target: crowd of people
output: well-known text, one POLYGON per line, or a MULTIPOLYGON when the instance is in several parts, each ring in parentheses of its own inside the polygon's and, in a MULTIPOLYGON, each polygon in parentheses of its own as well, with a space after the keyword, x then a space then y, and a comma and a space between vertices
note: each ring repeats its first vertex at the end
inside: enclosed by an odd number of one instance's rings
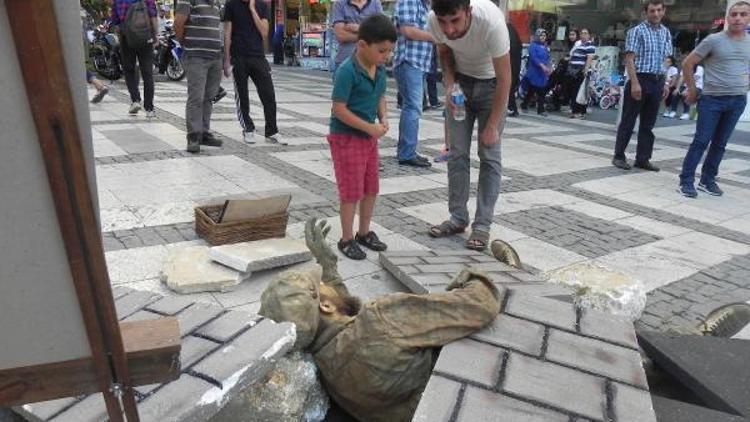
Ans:
MULTIPOLYGON (((337 247, 351 259, 365 259, 364 247, 380 252, 388 248, 369 227, 379 190, 378 140, 388 133, 385 65, 395 49, 393 72, 401 101, 396 153, 398 165, 425 168, 432 166, 428 158, 418 154, 420 121, 423 110, 431 105, 445 105, 445 149, 448 171, 448 219, 428 230, 432 237, 452 236, 471 229, 465 247, 478 250, 486 249, 501 182, 501 140, 506 116, 518 116, 514 95, 520 84, 527 86, 520 106, 523 111, 535 100, 538 115, 546 115, 544 99, 551 83, 560 86, 553 107, 569 104, 572 118, 585 117, 587 101, 580 101, 580 89, 592 67, 595 51, 590 32, 585 27, 568 33, 569 55, 553 70, 545 30, 538 28, 529 47, 528 66, 522 82, 519 77, 521 42, 501 10, 490 0, 398 0, 393 19, 384 16, 379 0, 338 0, 333 4, 332 25, 340 47, 334 61, 332 107, 328 139, 339 193, 342 235, 337 247), (477 126, 479 169, 476 212, 472 221, 467 208, 470 190, 470 150, 475 122, 477 126), (438 101, 435 87, 436 62, 440 62, 446 101, 438 101), (354 215, 359 213, 359 226, 354 229, 354 215)), ((623 89, 622 116, 618 126, 612 164, 622 170, 639 169, 656 172, 660 169, 651 162, 655 137, 653 132, 662 102, 666 102, 664 117, 675 117, 681 103, 683 112, 680 118, 689 119, 691 106, 697 103, 696 134, 684 160, 678 190, 684 196, 695 197, 694 174, 704 152, 708 150, 697 189, 716 196, 723 193, 715 181, 726 144, 745 106, 750 64, 750 38, 746 33, 750 4, 745 0, 730 1, 724 31, 706 37, 678 68, 674 58, 670 31, 661 23, 667 9, 663 0, 647 0, 644 6, 645 20, 628 31, 624 50, 627 81, 623 89), (631 166, 625 153, 638 120, 639 124, 636 156, 631 166)), ((201 145, 220 146, 222 142, 209 131, 213 100, 220 90, 221 74, 234 79, 237 116, 245 143, 255 143, 255 126, 249 112, 248 79, 253 81, 263 106, 265 124, 264 137, 269 144, 284 144, 276 122, 276 101, 271 69, 264 53, 264 41, 268 33, 268 11, 264 2, 255 0, 228 0, 222 14, 213 0, 176 0, 175 31, 184 48, 188 93, 186 108, 187 152, 199 152, 201 145)), ((137 113, 141 107, 136 62, 144 82, 143 108, 153 116, 152 42, 157 42, 156 1, 113 0, 112 20, 122 36, 123 65, 132 103, 130 113, 137 113), (134 46, 129 8, 144 4, 154 39, 134 46)), ((107 93, 100 85, 98 101, 107 93)))

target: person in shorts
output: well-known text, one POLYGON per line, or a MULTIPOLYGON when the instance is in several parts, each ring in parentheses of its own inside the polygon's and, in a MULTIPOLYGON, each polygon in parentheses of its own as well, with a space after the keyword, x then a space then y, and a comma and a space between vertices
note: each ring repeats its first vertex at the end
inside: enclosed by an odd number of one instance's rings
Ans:
POLYGON ((386 88, 386 71, 384 65, 391 53, 397 38, 396 30, 388 17, 380 14, 366 18, 359 27, 356 51, 339 66, 334 74, 333 102, 328 139, 340 198, 340 217, 342 229, 342 236, 338 243, 339 250, 350 259, 364 260, 366 256, 359 244, 375 251, 384 251, 387 247, 370 228, 370 224, 379 188, 379 170, 378 139, 388 132, 385 92, 386 88), (359 202, 359 225, 357 233, 353 233, 354 214, 359 202))

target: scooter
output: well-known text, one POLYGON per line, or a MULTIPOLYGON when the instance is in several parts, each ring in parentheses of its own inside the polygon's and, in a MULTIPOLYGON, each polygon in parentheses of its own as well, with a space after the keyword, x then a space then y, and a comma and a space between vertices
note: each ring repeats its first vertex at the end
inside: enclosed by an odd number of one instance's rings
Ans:
POLYGON ((172 27, 168 25, 165 30, 160 35, 160 41, 159 45, 154 52, 154 64, 159 74, 165 74, 170 80, 177 81, 182 80, 185 76, 186 72, 182 63, 181 58, 183 50, 172 27))
POLYGON ((87 38, 90 44, 89 49, 89 56, 96 72, 105 78, 113 81, 119 79, 123 73, 120 58, 120 44, 118 36, 116 34, 109 32, 110 26, 108 22, 104 22, 94 29, 87 32, 87 38))

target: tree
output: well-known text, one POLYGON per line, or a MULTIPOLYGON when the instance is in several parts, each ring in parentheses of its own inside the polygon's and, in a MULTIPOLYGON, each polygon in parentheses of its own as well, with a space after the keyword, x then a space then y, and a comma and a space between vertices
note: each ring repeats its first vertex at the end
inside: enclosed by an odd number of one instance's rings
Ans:
POLYGON ((95 22, 99 22, 107 18, 109 14, 111 5, 111 0, 80 0, 81 7, 85 9, 95 22))

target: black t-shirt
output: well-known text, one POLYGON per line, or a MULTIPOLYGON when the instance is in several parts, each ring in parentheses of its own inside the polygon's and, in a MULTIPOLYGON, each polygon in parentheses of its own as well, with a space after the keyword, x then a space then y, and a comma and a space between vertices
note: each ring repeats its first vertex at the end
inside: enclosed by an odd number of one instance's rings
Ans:
MULTIPOLYGON (((230 53, 232 57, 264 57, 265 53, 262 35, 254 22, 247 3, 241 0, 229 0, 225 6, 223 20, 231 22, 232 24, 231 46, 230 53)), ((261 0, 255 0, 255 7, 260 18, 268 20, 268 13, 266 4, 261 0)))

